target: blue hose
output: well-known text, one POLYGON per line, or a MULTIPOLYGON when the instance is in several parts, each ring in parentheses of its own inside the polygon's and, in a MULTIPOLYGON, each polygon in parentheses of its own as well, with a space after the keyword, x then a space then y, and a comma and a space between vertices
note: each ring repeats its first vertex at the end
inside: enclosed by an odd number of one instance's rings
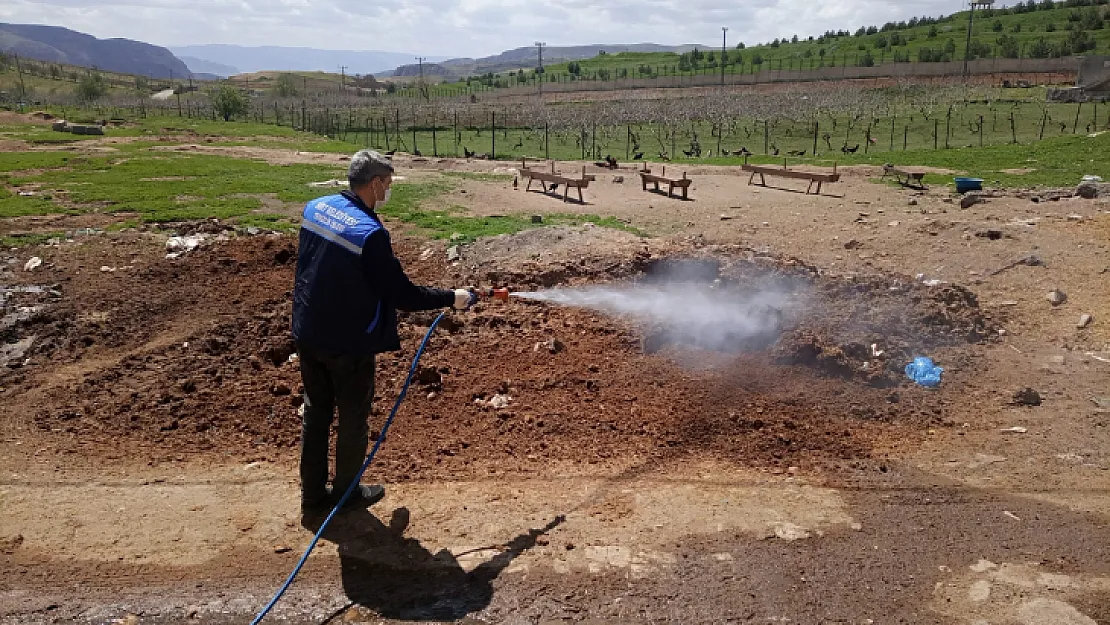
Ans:
POLYGON ((354 480, 323 522, 304 553, 282 586, 264 608, 255 617, 250 625, 258 625, 277 603, 292 584, 318 542, 329 523, 350 497, 385 440, 387 431, 406 396, 421 357, 434 331, 446 313, 441 313, 430 326, 416 353, 401 391, 370 452, 354 480))

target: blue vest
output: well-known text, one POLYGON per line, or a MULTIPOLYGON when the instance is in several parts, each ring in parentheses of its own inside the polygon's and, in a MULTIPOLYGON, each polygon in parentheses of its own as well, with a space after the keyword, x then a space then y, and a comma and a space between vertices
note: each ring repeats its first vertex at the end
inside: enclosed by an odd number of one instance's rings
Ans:
POLYGON ((332 353, 362 355, 399 349, 396 328, 395 311, 373 292, 367 280, 362 256, 365 243, 372 233, 384 228, 381 223, 343 195, 332 195, 309 201, 304 209, 300 235, 293 307, 293 335, 295 340, 332 353))

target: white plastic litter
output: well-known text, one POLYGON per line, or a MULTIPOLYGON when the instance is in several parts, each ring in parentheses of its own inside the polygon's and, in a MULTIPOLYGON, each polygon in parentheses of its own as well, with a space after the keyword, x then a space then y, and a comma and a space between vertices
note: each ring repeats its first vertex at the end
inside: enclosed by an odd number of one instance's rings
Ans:
POLYGON ((43 261, 40 257, 32 257, 25 263, 24 268, 25 271, 31 271, 38 267, 42 265, 43 261))
POLYGON ((193 250, 199 247, 207 237, 200 235, 192 235, 188 236, 177 236, 171 237, 166 241, 167 258, 176 258, 193 250))
POLYGON ((1103 180, 1100 176, 1096 175, 1084 175, 1081 182, 1103 182, 1103 180))

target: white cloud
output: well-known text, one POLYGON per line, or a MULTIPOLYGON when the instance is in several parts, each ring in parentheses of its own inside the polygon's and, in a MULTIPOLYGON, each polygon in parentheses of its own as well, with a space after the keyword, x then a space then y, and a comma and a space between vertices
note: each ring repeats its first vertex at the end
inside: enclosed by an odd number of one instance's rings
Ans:
POLYGON ((0 7, 0 21, 64 26, 100 37, 124 37, 167 46, 211 43, 294 46, 328 49, 385 50, 440 56, 484 56, 542 40, 553 46, 604 43, 700 43, 719 46, 722 26, 728 26, 730 46, 740 41, 750 44, 783 37, 818 35, 827 30, 849 29, 923 15, 937 16, 964 8, 963 0, 827 0, 756 0, 744 3, 715 0, 406 0, 380 4, 363 0, 4 0, 0 7))

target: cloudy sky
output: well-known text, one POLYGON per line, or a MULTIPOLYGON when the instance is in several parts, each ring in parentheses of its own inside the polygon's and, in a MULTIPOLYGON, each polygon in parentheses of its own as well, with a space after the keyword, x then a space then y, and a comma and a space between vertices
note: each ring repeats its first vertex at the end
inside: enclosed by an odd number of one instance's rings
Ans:
POLYGON ((389 2, 366 0, 1 0, 0 22, 37 23, 67 27, 101 37, 125 37, 165 46, 216 43, 408 52, 432 56, 483 56, 545 40, 550 46, 607 43, 703 43, 719 45, 722 26, 729 26, 729 42, 754 43, 780 37, 817 35, 828 29, 847 29, 920 15, 939 15, 962 9, 966 0, 749 0, 745 1, 703 0, 396 0, 389 2))

